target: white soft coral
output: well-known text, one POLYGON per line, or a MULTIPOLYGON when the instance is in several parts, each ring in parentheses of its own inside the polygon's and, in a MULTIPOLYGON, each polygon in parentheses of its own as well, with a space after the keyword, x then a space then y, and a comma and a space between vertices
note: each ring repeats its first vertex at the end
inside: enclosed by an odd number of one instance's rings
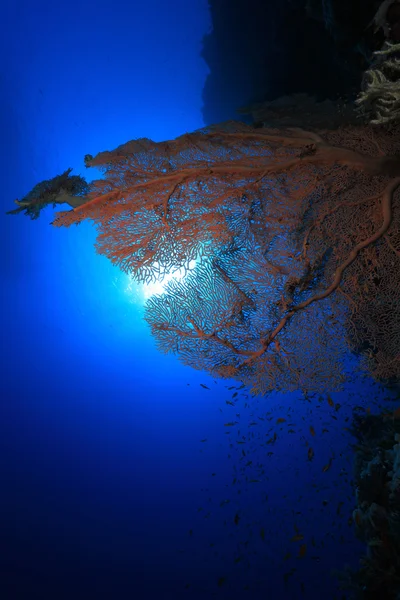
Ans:
POLYGON ((382 50, 375 52, 377 60, 372 66, 364 75, 364 89, 354 103, 360 108, 361 114, 366 114, 373 118, 368 122, 375 124, 400 123, 400 61, 396 56, 400 51, 400 44, 392 44, 386 40, 382 50), (393 60, 390 56, 394 56, 393 60))

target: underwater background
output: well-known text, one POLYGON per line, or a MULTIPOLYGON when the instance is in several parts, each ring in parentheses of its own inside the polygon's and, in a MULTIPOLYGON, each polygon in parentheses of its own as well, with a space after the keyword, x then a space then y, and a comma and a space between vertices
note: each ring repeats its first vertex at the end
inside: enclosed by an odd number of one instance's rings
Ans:
MULTIPOLYGON (((23 197, 36 183, 71 168, 91 181, 100 174, 85 169, 83 158, 142 136, 161 142, 221 120, 243 118, 235 112, 242 105, 295 91, 333 98, 355 92, 365 65, 362 53, 352 51, 359 43, 359 32, 345 31, 338 47, 321 22, 306 15, 303 2, 207 2, 203 0, 72 1, 65 3, 4 0, 2 4, 0 95, 2 212, 0 218, 1 278, 0 555, 0 600, 144 599, 345 598, 333 571, 357 566, 365 547, 354 534, 353 438, 349 430, 354 410, 375 413, 389 399, 397 399, 398 389, 386 389, 357 371, 357 355, 349 356, 347 367, 350 378, 343 391, 309 395, 299 392, 255 398, 235 381, 217 380, 181 364, 176 356, 159 354, 143 316, 146 299, 162 291, 162 284, 140 286, 94 250, 95 228, 88 223, 66 229, 49 227, 55 210, 48 207, 37 221, 5 215, 14 199, 23 197)), ((360 22, 370 20, 371 14, 361 15, 360 22)))

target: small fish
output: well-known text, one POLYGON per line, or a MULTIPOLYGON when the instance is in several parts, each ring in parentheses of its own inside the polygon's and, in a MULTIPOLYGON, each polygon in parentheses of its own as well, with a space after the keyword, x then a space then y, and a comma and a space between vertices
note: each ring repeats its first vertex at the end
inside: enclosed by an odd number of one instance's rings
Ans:
POLYGON ((200 386, 206 389, 211 389, 209 387, 204 384, 200 383, 200 386))
POLYGON ((238 394, 238 392, 234 392, 236 393, 233 393, 232 398, 235 398, 238 394))
POLYGON ((207 441, 207 438, 203 438, 205 439, 201 439, 200 442, 203 443, 207 441))
POLYGON ((327 398, 328 404, 332 407, 336 406, 335 405, 330 395, 328 393, 327 398))
POLYGON ((229 400, 226 400, 226 404, 228 405, 235 406, 235 403, 229 400))
POLYGON ((299 558, 303 558, 306 555, 307 551, 307 546, 306 544, 302 544, 299 549, 299 558))
POLYGON ((284 558, 282 559, 287 560, 291 558, 291 554, 292 553, 288 552, 284 555, 284 558))
POLYGON ((290 572, 284 573, 283 578, 286 584, 289 579, 294 573, 296 570, 297 569, 293 568, 289 571, 290 572))
POLYGON ((276 422, 276 424, 278 424, 286 422, 286 419, 282 417, 280 418, 278 418, 276 422))
POLYGON ((227 427, 231 427, 235 425, 236 424, 238 423, 236 422, 227 422, 229 423, 225 423, 224 426, 227 427))
POLYGON ((219 587, 223 586, 226 581, 226 577, 220 577, 218 580, 217 584, 219 587))
POLYGON ((239 514, 237 513, 236 512, 234 519, 235 526, 236 524, 237 526, 240 520, 239 514))
POLYGON ((312 436, 315 436, 315 430, 313 426, 311 424, 309 428, 309 429, 312 436))
POLYGON ((293 542, 295 542, 300 541, 304 539, 304 535, 300 534, 297 534, 295 535, 291 538, 292 543, 293 542))
POLYGON ((260 536, 263 541, 265 540, 265 532, 264 528, 261 528, 260 531, 260 536))
POLYGON ((322 468, 322 472, 326 472, 331 468, 332 464, 333 458, 331 457, 326 465, 322 468))
POLYGON ((308 460, 311 461, 313 459, 314 455, 314 451, 312 447, 309 447, 308 452, 308 460))

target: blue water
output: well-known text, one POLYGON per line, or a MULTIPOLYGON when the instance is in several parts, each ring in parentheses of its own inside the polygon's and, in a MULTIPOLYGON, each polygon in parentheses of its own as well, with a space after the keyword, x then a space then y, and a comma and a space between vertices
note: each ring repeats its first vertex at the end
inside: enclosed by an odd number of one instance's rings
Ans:
POLYGON ((144 301, 154 290, 138 286, 94 250, 95 230, 89 223, 63 230, 49 226, 55 211, 48 207, 37 221, 4 214, 37 183, 71 168, 91 180, 99 174, 84 167, 83 158, 141 136, 162 142, 203 126, 201 94, 209 71, 200 54, 202 36, 212 28, 206 0, 167 0, 56 3, 45 0, 18 2, 7 0, 2 4, 0 103, 2 208, 0 212, 1 250, 1 322, 0 505, 0 600, 120 600, 230 598, 339 598, 331 569, 357 564, 362 547, 348 522, 353 508, 351 437, 344 427, 354 404, 371 405, 384 394, 378 385, 356 376, 343 392, 331 394, 340 409, 331 408, 325 396, 306 399, 299 393, 253 399, 241 388, 231 407, 234 381, 218 381, 182 365, 175 356, 160 355, 143 319, 144 301), (300 559, 298 542, 290 541, 298 530, 305 538, 308 553, 300 559), (315 451, 314 461, 307 460, 308 443, 315 451), (232 433, 223 423, 240 421, 232 433), (321 471, 334 452, 332 469, 321 471), (247 444, 234 444, 238 434, 247 444), (276 431, 276 442, 267 443, 276 431))

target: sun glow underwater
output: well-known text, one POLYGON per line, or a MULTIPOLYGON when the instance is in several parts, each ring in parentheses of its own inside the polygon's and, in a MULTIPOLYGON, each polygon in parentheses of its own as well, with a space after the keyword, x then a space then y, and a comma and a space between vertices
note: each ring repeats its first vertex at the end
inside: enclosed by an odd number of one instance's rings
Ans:
MULTIPOLYGON (((165 291, 168 283, 173 280, 177 281, 181 281, 193 270, 196 265, 197 260, 191 260, 187 267, 182 267, 172 271, 164 275, 152 282, 146 283, 138 283, 132 275, 124 275, 124 282, 123 286, 124 292, 132 303, 144 306, 147 300, 156 295, 162 295, 165 291)), ((117 288, 117 278, 114 278, 114 284, 117 288)), ((155 264, 155 268, 157 268, 157 264, 155 264)))

